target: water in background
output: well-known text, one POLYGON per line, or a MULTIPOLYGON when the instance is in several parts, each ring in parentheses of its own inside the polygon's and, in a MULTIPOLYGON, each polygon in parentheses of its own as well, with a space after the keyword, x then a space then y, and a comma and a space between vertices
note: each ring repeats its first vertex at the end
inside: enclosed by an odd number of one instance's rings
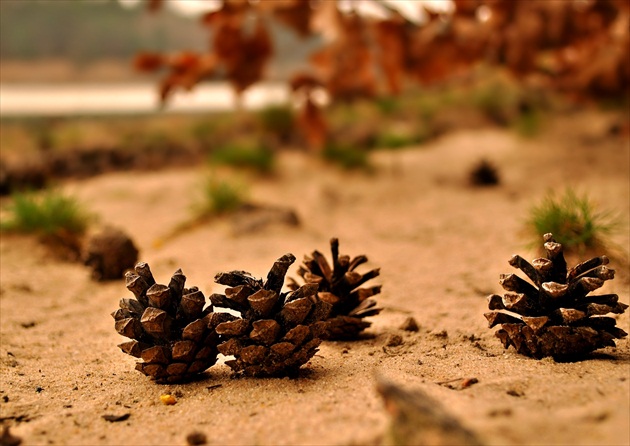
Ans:
MULTIPOLYGON (((9 84, 0 85, 0 117, 35 116, 61 116, 95 114, 120 114, 153 113, 160 109, 157 85, 153 83, 144 84, 115 84, 33 85, 9 84)), ((199 85, 189 92, 177 92, 171 95, 163 111, 168 112, 200 112, 233 110, 236 106, 236 96, 231 86, 226 81, 199 85)), ((270 105, 285 103, 290 99, 287 83, 260 83, 248 89, 243 95, 242 106, 247 109, 257 109, 270 105)))

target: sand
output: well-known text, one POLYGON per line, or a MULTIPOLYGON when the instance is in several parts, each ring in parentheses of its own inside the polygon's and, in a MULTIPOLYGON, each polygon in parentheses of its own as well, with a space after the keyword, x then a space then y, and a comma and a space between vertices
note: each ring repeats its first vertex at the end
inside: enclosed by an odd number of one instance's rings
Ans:
MULTIPOLYGON (((628 264, 630 197, 630 144, 627 136, 608 134, 609 115, 579 114, 548 123, 543 136, 527 140, 504 128, 458 131, 420 147, 373 154, 374 173, 346 172, 296 152, 281 153, 275 177, 249 179, 253 201, 295 209, 302 224, 296 228, 277 224, 239 235, 230 219, 212 221, 166 241, 163 236, 188 217, 205 170, 201 167, 140 173, 121 172, 63 184, 107 224, 116 225, 130 234, 141 250, 141 259, 149 263, 158 282, 165 283, 178 267, 188 276, 187 285, 198 285, 206 295, 223 290, 211 280, 216 272, 242 268, 263 277, 275 259, 290 251, 300 258, 315 249, 328 253, 329 238, 339 237, 342 253, 369 255, 368 267, 381 267, 381 276, 372 282, 384 285, 378 301, 383 308, 362 340, 351 342, 325 342, 297 379, 234 379, 226 364, 215 365, 199 381, 174 385, 157 385, 134 369, 134 360, 115 347, 124 339, 114 331, 111 315, 121 297, 132 297, 121 281, 95 283, 83 265, 57 261, 31 236, 1 236, 0 345, 0 417, 25 444, 118 445, 182 445, 193 430, 206 434, 208 444, 364 444, 374 442, 388 428, 388 415, 374 386, 378 374, 407 389, 422 389, 488 444, 628 444, 630 440, 630 348, 627 337, 579 362, 557 363, 550 359, 534 360, 503 348, 483 318, 488 293, 500 293, 499 274, 513 272, 507 261, 515 252, 530 260, 538 256, 523 228, 529 210, 548 190, 563 190, 567 185, 590 195, 599 206, 619 212, 624 228, 612 237, 618 256, 608 265, 617 270, 617 278, 606 283, 604 291, 619 294, 621 302, 630 303, 628 264), (468 185, 468 170, 483 156, 500 168, 501 185, 477 189, 468 185), (418 332, 405 332, 398 327, 411 315, 421 327, 418 332), (168 406, 159 402, 161 394, 174 394, 177 404, 168 406), (391 334, 402 335, 402 346, 386 347, 391 334), (130 414, 125 421, 108 422, 101 416, 130 414), (477 378, 477 383, 461 389, 461 379, 477 378)), ((630 332, 628 313, 618 317, 618 326, 630 332)))

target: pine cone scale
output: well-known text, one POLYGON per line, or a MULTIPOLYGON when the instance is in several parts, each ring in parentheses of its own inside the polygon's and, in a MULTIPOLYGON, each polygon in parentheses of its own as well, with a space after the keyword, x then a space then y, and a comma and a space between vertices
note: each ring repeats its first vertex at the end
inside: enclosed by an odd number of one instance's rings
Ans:
POLYGON ((274 343, 280 334, 281 328, 279 323, 272 319, 268 319, 266 320, 257 320, 252 323, 253 327, 249 335, 250 339, 258 343, 268 346, 274 343))
POLYGON ((185 314, 191 317, 198 317, 202 314, 203 308, 205 304, 205 299, 203 295, 200 290, 195 290, 195 291, 182 295, 180 303, 181 307, 185 314))
POLYGON ((141 357, 145 363, 158 364, 167 364, 171 361, 170 353, 166 347, 162 346, 156 346, 145 349, 141 354, 141 357))
POLYGON ((541 316, 539 317, 523 317, 522 320, 533 330, 535 334, 539 334, 541 331, 547 324, 550 320, 550 318, 546 316, 541 316))
POLYGON ((250 306, 258 316, 263 317, 267 317, 274 309, 279 298, 279 294, 274 290, 260 289, 253 294, 248 297, 247 300, 250 306))
POLYGON ((535 285, 539 286, 543 281, 540 272, 533 266, 524 259, 518 255, 514 255, 509 261, 510 265, 523 271, 527 276, 535 285))
POLYGON ((249 327, 249 321, 242 319, 235 319, 235 320, 223 322, 217 325, 215 330, 219 335, 228 336, 240 336, 244 334, 248 331, 249 327))
POLYGON ((141 357, 142 349, 141 344, 137 341, 134 340, 119 344, 118 347, 124 352, 132 356, 139 358, 141 357))
POLYGON ((170 306, 171 302, 170 289, 165 285, 158 284, 154 284, 146 291, 146 295, 149 301, 149 304, 153 307, 161 309, 166 309, 170 306))
POLYGON ((312 302, 308 298, 304 297, 305 298, 296 299, 286 303, 282 309, 279 315, 284 324, 288 326, 294 326, 303 322, 311 310, 313 306, 312 302))
POLYGON ((199 342, 203 337, 208 322, 202 319, 198 319, 190 323, 186 326, 182 332, 182 339, 189 340, 195 342, 199 342))
POLYGON ((567 280, 572 281, 592 269, 609 263, 608 257, 604 256, 599 256, 583 262, 577 265, 570 270, 567 275, 567 280))
POLYGON ((168 339, 173 320, 168 314, 167 312, 155 307, 148 307, 141 316, 140 322, 145 332, 156 339, 168 339))
POLYGON ((144 332, 143 331, 142 326, 138 320, 130 317, 121 320, 117 320, 115 324, 115 328, 118 333, 126 337, 133 338, 135 339, 143 337, 144 332))

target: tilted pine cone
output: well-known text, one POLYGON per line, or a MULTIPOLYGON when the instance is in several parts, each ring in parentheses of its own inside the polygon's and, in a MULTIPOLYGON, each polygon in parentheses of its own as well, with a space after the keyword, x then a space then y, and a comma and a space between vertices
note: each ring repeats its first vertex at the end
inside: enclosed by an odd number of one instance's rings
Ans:
MULTIPOLYGON (((381 292, 381 285, 364 288, 359 288, 362 284, 379 275, 380 269, 373 269, 362 275, 354 270, 369 259, 364 255, 360 255, 351 259, 346 255, 339 256, 339 240, 333 237, 330 241, 332 256, 332 269, 323 254, 315 250, 310 257, 306 256, 303 263, 298 272, 307 284, 312 283, 318 285, 318 297, 322 300, 331 304, 332 309, 330 318, 327 322, 327 330, 325 334, 327 339, 345 339, 354 338, 362 331, 372 324, 363 318, 378 314, 382 309, 376 307, 377 303, 371 297, 381 292)), ((293 279, 287 286, 295 290, 299 285, 293 279)))
POLYGON ((623 337, 628 334, 617 327, 615 318, 603 316, 610 313, 622 314, 628 306, 619 302, 616 293, 589 297, 588 293, 602 286, 605 281, 614 278, 614 271, 605 266, 609 261, 606 256, 596 257, 581 263, 567 271, 562 245, 556 242, 550 234, 544 234, 546 257, 533 260, 531 264, 516 254, 509 261, 510 265, 523 271, 533 284, 513 274, 502 274, 500 283, 507 292, 503 297, 496 295, 489 296, 489 309, 494 311, 484 314, 491 328, 500 323, 502 328, 495 333, 506 348, 513 346, 519 353, 539 359, 550 355, 556 359, 570 359, 607 346, 615 346, 614 339, 623 337))
POLYGON ((135 295, 136 299, 126 298, 120 299, 120 308, 111 314, 116 319, 115 328, 118 333, 133 340, 118 345, 122 351, 137 358, 141 358, 143 362, 138 362, 135 368, 158 382, 175 382, 187 379, 206 370, 216 362, 218 336, 214 330, 214 326, 222 321, 221 315, 212 312, 212 305, 204 309, 206 300, 202 292, 196 287, 184 288, 186 278, 180 269, 175 272, 168 285, 156 284, 148 264, 141 262, 135 266, 135 271, 128 271, 125 276, 127 288, 135 295))
POLYGON ((214 294, 209 297, 215 307, 229 308, 240 313, 241 317, 230 316, 231 320, 216 325, 216 331, 224 341, 217 346, 223 355, 233 355, 236 359, 225 362, 235 371, 250 376, 272 376, 295 375, 300 367, 308 361, 316 352, 321 342, 320 336, 325 327, 324 320, 328 317, 331 308, 329 304, 317 298, 317 285, 307 284, 289 293, 281 292, 287 270, 296 258, 291 254, 287 254, 276 260, 265 281, 253 278, 248 272, 236 271, 216 274, 215 281, 226 286, 225 295, 214 294))

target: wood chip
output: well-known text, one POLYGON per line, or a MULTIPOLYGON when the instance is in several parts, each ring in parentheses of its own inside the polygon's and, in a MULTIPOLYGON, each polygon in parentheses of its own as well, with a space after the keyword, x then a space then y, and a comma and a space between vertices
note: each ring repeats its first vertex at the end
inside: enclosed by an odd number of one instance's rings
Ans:
POLYGON ((110 414, 102 415, 103 419, 109 422, 118 422, 127 420, 130 416, 132 414, 128 413, 123 413, 125 414, 116 415, 110 414))

